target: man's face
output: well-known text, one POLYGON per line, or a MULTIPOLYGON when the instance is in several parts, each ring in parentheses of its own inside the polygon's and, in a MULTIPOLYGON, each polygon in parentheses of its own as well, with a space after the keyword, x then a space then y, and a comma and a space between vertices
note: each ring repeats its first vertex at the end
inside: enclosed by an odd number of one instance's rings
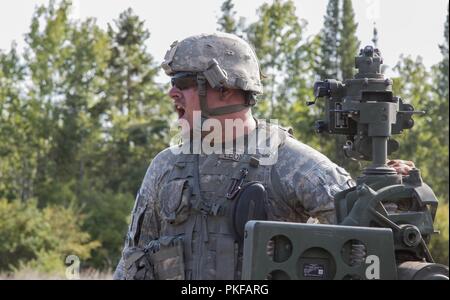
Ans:
POLYGON ((193 115, 194 111, 200 111, 200 106, 197 88, 196 81, 194 77, 184 76, 177 77, 172 78, 172 88, 170 89, 168 94, 173 101, 174 108, 178 115, 178 120, 186 120, 192 130, 193 127, 193 115))
MULTIPOLYGON (((169 97, 173 100, 174 110, 177 112, 178 116, 179 125, 185 125, 181 123, 188 123, 190 128, 182 128, 182 132, 186 132, 186 130, 192 131, 194 128, 194 112, 197 112, 196 126, 201 126, 200 113, 201 115, 201 109, 198 92, 196 76, 192 76, 193 73, 181 72, 174 75, 171 79, 172 87, 169 91, 169 97)), ((244 99, 242 95, 238 96, 230 90, 224 93, 230 92, 229 97, 224 98, 224 94, 220 91, 212 88, 207 84, 207 91, 206 95, 208 108, 213 109, 229 105, 243 103, 244 99)), ((215 119, 221 120, 223 116, 214 116, 215 119)))

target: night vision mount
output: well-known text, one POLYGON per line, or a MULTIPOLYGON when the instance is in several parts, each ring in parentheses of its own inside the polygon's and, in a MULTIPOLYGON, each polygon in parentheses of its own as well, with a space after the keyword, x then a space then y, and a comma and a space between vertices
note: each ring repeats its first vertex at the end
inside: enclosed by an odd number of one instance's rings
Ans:
MULTIPOLYGON (((326 101, 326 120, 320 120, 316 122, 315 128, 318 133, 345 135, 347 139, 343 149, 346 156, 352 159, 373 161, 373 165, 365 170, 365 174, 395 174, 395 170, 385 166, 387 156, 399 148, 398 142, 391 138, 392 135, 402 133, 404 129, 411 129, 414 124, 412 114, 424 114, 424 111, 415 111, 411 105, 403 103, 402 99, 393 95, 392 88, 392 80, 384 77, 380 70, 383 63, 379 50, 368 46, 360 51, 360 55, 355 60, 355 66, 359 70, 354 79, 345 80, 345 84, 333 79, 316 82, 314 86, 315 99, 325 97, 326 101)), ((307 103, 311 105, 316 101, 307 103)))

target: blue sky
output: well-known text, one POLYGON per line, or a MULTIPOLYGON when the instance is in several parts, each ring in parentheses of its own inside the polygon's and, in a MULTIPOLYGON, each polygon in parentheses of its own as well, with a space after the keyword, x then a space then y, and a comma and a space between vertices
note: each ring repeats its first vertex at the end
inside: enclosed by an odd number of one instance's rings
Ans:
MULTIPOLYGON (((373 23, 377 23, 379 34, 379 45, 386 64, 392 66, 396 63, 401 53, 414 56, 422 56, 426 65, 431 66, 442 59, 438 46, 443 42, 443 28, 447 12, 448 0, 353 0, 358 28, 357 34, 363 45, 370 43, 372 37, 373 23)), ((117 18, 120 12, 130 7, 143 19, 151 34, 148 44, 148 48, 157 62, 161 61, 169 45, 175 40, 180 40, 187 36, 204 32, 211 32, 217 29, 216 19, 220 14, 220 6, 223 0, 193 0, 189 1, 175 0, 73 0, 74 4, 73 17, 80 18, 95 17, 99 25, 106 28, 106 24, 117 18)), ((28 30, 34 7, 38 4, 48 3, 47 0, 11 0, 0 2, 0 49, 5 50, 9 49, 12 41, 16 41, 21 48, 24 44, 24 35, 28 30)), ((316 34, 322 26, 327 0, 294 0, 297 8, 298 17, 306 20, 308 24, 306 35, 316 34)), ((239 16, 246 17, 248 24, 256 19, 256 9, 267 0, 234 0, 235 6, 239 16)))

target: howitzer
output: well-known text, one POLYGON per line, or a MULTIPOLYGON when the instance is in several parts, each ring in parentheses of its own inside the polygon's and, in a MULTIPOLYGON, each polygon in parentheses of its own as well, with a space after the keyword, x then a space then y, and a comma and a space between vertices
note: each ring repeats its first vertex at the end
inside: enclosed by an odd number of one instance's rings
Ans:
POLYGON ((316 132, 323 133, 345 135, 346 141, 343 150, 347 157, 359 160, 367 160, 372 162, 356 180, 356 186, 335 195, 335 207, 338 225, 323 225, 257 221, 251 221, 246 224, 244 248, 243 279, 444 279, 448 279, 448 267, 434 262, 427 245, 435 231, 433 227, 438 201, 431 188, 423 182, 418 169, 412 169, 407 176, 400 175, 386 164, 388 155, 398 149, 400 145, 391 137, 413 127, 413 114, 424 114, 392 94, 392 80, 385 78, 380 71, 382 60, 379 50, 367 45, 354 60, 358 72, 354 78, 341 82, 332 79, 316 82, 314 88, 315 98, 325 98, 326 120, 316 122, 316 132))

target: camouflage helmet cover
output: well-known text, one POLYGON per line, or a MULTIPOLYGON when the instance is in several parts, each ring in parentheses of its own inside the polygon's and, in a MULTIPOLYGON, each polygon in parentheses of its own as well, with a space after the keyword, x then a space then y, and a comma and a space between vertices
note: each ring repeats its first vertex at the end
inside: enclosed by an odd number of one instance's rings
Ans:
POLYGON ((178 72, 196 72, 204 74, 211 86, 216 87, 213 83, 215 76, 208 76, 208 73, 215 75, 214 72, 209 72, 215 64, 219 71, 215 73, 220 75, 221 81, 221 86, 228 88, 239 89, 253 92, 260 95, 263 91, 260 79, 260 70, 258 60, 254 51, 247 42, 233 34, 223 33, 218 32, 213 34, 204 34, 192 36, 185 39, 180 42, 175 41, 171 46, 170 50, 166 53, 162 67, 167 75, 171 76, 178 72))

